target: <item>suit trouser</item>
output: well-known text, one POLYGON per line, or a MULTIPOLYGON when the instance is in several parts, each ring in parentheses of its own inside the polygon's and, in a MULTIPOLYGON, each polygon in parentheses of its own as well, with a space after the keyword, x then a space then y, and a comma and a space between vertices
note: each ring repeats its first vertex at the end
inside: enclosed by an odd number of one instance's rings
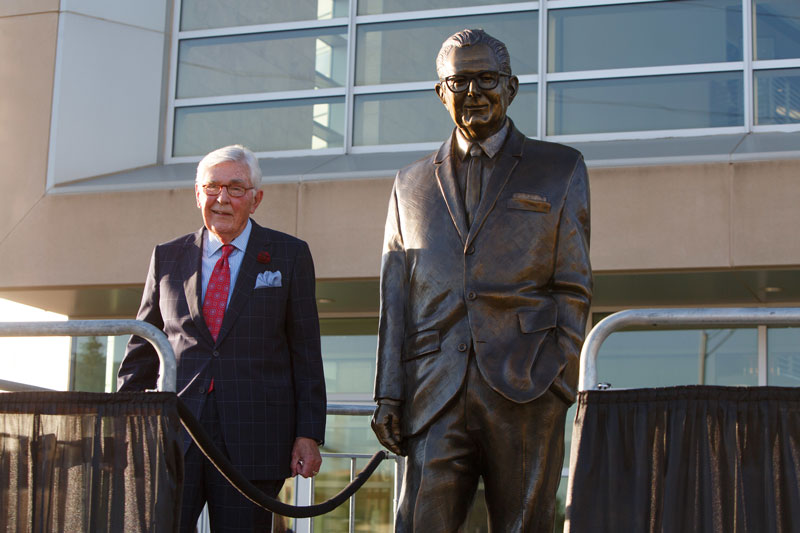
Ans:
POLYGON ((409 439, 407 464, 396 524, 397 532, 455 532, 464 523, 477 489, 479 478, 483 476, 490 530, 497 533, 523 532, 552 533, 555 515, 555 496, 561 475, 564 452, 564 425, 568 405, 550 390, 535 400, 524 404, 515 403, 503 397, 485 383, 471 350, 468 374, 462 389, 425 431, 409 439))
MULTIPOLYGON (((180 528, 181 533, 193 533, 204 504, 208 503, 210 523, 212 532, 262 533, 271 531, 272 513, 263 509, 250 501, 231 485, 200 451, 196 444, 192 443, 186 453, 184 460, 184 479, 180 528)), ((206 400, 200 419, 201 424, 211 437, 215 446, 228 456, 221 430, 215 394, 211 393, 206 400)), ((253 484, 266 494, 276 498, 284 482, 280 480, 250 480, 253 484)))

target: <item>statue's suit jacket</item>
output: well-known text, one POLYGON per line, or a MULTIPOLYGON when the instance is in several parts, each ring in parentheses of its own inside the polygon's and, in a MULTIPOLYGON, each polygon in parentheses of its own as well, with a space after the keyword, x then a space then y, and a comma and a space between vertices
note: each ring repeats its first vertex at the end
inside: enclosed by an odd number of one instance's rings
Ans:
POLYGON ((589 256, 589 193, 586 169, 580 153, 565 146, 526 138, 512 124, 481 198, 473 225, 468 228, 463 199, 457 183, 453 158, 454 133, 437 152, 401 170, 396 177, 387 216, 381 271, 381 307, 375 392, 375 398, 403 401, 402 432, 407 436, 421 432, 459 391, 465 379, 471 343, 479 370, 487 383, 498 393, 519 404, 533 400, 550 388, 567 403, 574 401, 580 348, 583 340, 592 284, 589 256))
MULTIPOLYGON (((294 237, 258 226, 254 221, 250 237, 216 343, 212 338, 202 314, 201 258, 204 229, 156 247, 149 267, 141 306, 137 318, 149 322, 165 332, 177 356, 177 394, 199 420, 212 377, 222 433, 232 463, 249 479, 283 479, 290 475, 291 450, 296 437, 308 437, 321 442, 325 437, 326 395, 320 350, 319 327, 315 296, 315 276, 312 258, 306 243, 294 237), (255 288, 257 274, 266 271, 281 271, 281 287, 255 288)), ((119 390, 135 391, 155 388, 159 364, 152 346, 146 340, 133 336, 119 371, 119 390)), ((190 444, 188 435, 184 434, 184 453, 190 444)))

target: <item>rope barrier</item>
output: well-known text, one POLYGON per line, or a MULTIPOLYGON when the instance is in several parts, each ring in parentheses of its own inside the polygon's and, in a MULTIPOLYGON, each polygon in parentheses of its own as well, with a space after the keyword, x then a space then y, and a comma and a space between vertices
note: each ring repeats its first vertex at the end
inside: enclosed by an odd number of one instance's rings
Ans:
POLYGON ((374 454, 364 469, 347 485, 337 494, 324 502, 308 506, 293 506, 282 502, 265 494, 246 479, 216 447, 207 433, 185 405, 179 398, 177 404, 179 416, 182 424, 202 452, 209 460, 231 484, 236 489, 255 504, 276 514, 293 518, 307 518, 328 513, 343 503, 362 487, 383 460, 388 457, 387 452, 382 450, 374 454))

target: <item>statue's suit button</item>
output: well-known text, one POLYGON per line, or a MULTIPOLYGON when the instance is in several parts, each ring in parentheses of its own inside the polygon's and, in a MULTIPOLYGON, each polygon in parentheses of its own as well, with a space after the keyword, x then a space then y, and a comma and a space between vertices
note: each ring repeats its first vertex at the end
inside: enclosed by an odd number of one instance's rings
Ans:
POLYGON ((474 246, 470 246, 466 251, 467 256, 468 255, 470 255, 474 254, 475 250, 475 248, 474 246))
POLYGON ((463 343, 460 343, 457 348, 460 352, 465 352, 467 349, 467 344, 463 343))
POLYGON ((213 350, 213 355, 214 357, 218 357, 219 355, 219 351, 215 350, 214 352, 213 350))
POLYGON ((477 294, 473 291, 469 291, 467 295, 468 300, 474 300, 477 298, 477 294))
POLYGON ((200 394, 204 394, 206 391, 205 392, 205 387, 201 386, 199 388, 199 392, 200 394))

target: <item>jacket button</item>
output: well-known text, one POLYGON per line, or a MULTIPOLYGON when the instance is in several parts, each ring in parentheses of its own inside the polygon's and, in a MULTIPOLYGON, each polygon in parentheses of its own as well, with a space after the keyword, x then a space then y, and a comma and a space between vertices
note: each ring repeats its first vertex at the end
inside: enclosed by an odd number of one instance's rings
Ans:
POLYGON ((475 247, 471 245, 466 251, 467 256, 468 255, 470 255, 474 254, 475 250, 475 247))
POLYGON ((460 343, 457 348, 460 352, 465 352, 467 349, 467 345, 464 343, 460 343))
POLYGON ((204 386, 200 386, 199 389, 199 393, 201 394, 205 394, 205 388, 204 386))
POLYGON ((213 355, 214 357, 218 357, 219 355, 219 351, 215 350, 214 352, 213 350, 213 355))
POLYGON ((468 300, 474 300, 477 298, 477 294, 473 291, 469 291, 467 295, 468 300))

